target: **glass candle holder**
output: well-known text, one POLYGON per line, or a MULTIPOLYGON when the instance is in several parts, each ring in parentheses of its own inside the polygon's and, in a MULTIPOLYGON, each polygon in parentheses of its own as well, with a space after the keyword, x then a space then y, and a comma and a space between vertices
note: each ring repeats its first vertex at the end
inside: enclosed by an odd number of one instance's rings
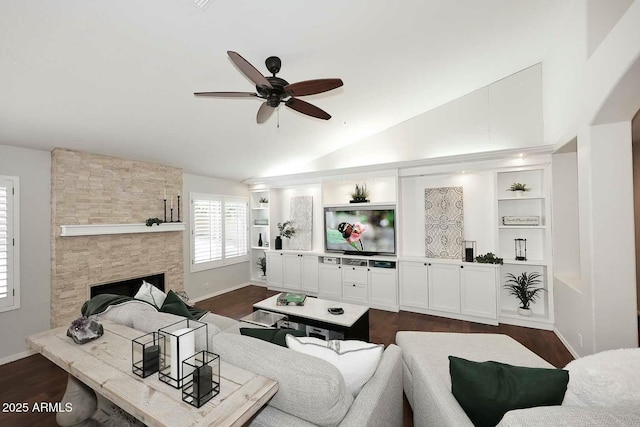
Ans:
POLYGON ((158 372, 159 368, 161 341, 164 341, 164 337, 162 337, 155 331, 132 340, 132 372, 140 377, 145 378, 154 373, 158 372))
POLYGON ((462 242, 462 261, 467 262, 474 262, 476 250, 476 241, 472 241, 464 240, 462 242))
POLYGON ((182 400, 198 408, 220 393, 220 359, 219 355, 206 351, 201 351, 182 362, 182 400))
POLYGON ((208 350, 208 346, 207 342, 208 332, 207 324, 194 320, 186 319, 165 327, 158 330, 158 334, 164 339, 160 341, 160 352, 159 379, 164 382, 176 388, 182 388, 182 362, 196 353, 203 350, 208 350))

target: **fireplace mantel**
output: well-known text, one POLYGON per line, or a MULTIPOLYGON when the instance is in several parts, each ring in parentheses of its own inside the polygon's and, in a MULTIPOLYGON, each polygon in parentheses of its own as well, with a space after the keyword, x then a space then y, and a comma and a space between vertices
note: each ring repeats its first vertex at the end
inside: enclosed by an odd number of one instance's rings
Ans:
POLYGON ((60 225, 60 236, 64 237, 79 236, 104 235, 120 234, 141 233, 168 232, 185 231, 185 224, 181 222, 179 223, 175 222, 173 223, 165 223, 158 225, 154 225, 150 227, 143 223, 125 224, 97 224, 75 225, 60 225))

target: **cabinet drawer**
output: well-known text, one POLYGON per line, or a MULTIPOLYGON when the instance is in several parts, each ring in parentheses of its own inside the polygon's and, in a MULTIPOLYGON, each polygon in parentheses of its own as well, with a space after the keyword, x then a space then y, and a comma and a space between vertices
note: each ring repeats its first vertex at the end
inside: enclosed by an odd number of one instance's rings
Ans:
POLYGON ((342 273, 343 282, 347 282, 361 284, 367 284, 368 282, 367 267, 357 267, 343 266, 342 273))
POLYGON ((367 302, 368 300, 367 290, 368 286, 364 284, 348 283, 343 283, 343 298, 345 299, 357 301, 362 302, 367 302))

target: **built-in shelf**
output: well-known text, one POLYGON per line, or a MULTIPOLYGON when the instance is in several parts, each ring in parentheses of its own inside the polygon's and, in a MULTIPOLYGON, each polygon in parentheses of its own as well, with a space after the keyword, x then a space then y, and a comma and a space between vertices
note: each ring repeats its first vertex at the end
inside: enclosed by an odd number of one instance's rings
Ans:
POLYGON ((102 235, 122 234, 141 233, 185 231, 185 223, 175 223, 165 223, 158 225, 154 225, 150 227, 143 223, 127 224, 97 224, 75 225, 61 225, 60 236, 64 237, 79 236, 102 235))
POLYGON ((553 323, 547 316, 542 314, 534 313, 530 316, 523 316, 519 314, 516 310, 503 309, 500 314, 500 317, 505 318, 514 319, 518 319, 524 321, 530 321, 546 323, 553 323))
POLYGON ((253 207, 250 209, 255 210, 267 210, 270 208, 266 207, 253 207))
POLYGON ((522 265, 541 266, 545 266, 548 264, 544 261, 540 260, 528 260, 524 261, 512 259, 503 259, 503 263, 505 264, 514 265, 522 265))
POLYGON ((268 224, 263 224, 265 225, 253 225, 253 227, 264 227, 262 228, 266 227, 270 227, 269 226, 268 224))
POLYGON ((261 246, 252 246, 251 249, 254 250, 263 250, 265 251, 270 249, 269 247, 261 246))
POLYGON ((499 229, 545 229, 548 227, 546 226, 535 226, 521 225, 518 225, 514 226, 499 226, 499 229))
POLYGON ((502 197, 498 198, 498 201, 508 201, 527 200, 538 200, 545 199, 545 197, 541 196, 524 196, 520 197, 502 197))

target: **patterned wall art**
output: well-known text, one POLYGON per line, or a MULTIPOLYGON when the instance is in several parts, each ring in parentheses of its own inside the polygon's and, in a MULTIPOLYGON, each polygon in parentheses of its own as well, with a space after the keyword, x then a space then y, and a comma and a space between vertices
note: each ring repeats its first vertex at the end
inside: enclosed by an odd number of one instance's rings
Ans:
POLYGON ((312 204, 313 196, 299 196, 297 197, 292 197, 290 201, 290 217, 292 224, 296 231, 286 244, 288 249, 295 250, 312 250, 312 204))
POLYGON ((463 187, 442 187, 440 188, 425 188, 425 197, 426 257, 433 258, 461 259, 461 245, 463 238, 464 219, 463 214, 463 187))

